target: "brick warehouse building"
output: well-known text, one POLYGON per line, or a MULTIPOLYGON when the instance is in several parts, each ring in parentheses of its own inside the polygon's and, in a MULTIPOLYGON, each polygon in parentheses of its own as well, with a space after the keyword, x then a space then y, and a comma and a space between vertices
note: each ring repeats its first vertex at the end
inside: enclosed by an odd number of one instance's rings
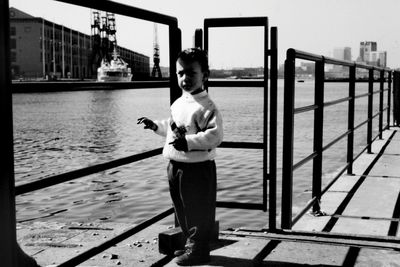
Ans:
MULTIPOLYGON (((49 21, 39 17, 34 17, 11 6, 10 11, 10 42, 11 68, 13 79, 21 78, 24 79, 39 79, 49 77, 82 79, 85 78, 95 78, 97 74, 96 67, 93 66, 92 61, 93 54, 91 36, 49 21)), ((118 46, 118 51, 120 55, 128 64, 131 67, 134 79, 142 79, 150 76, 150 57, 118 46)))

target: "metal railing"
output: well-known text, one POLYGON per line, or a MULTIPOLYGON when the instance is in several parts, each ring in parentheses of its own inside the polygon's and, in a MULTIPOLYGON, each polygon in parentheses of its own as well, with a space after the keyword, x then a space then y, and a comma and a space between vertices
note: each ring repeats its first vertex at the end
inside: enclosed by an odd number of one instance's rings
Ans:
POLYGON ((311 207, 315 213, 320 211, 320 204, 321 197, 346 170, 349 175, 353 173, 353 162, 365 151, 371 154, 371 146, 373 141, 378 138, 382 138, 382 131, 389 128, 390 120, 391 87, 393 71, 389 69, 334 59, 289 48, 285 63, 284 108, 282 181, 282 204, 281 227, 289 230, 311 207), (313 153, 295 163, 293 162, 294 124, 295 114, 314 111, 313 153), (295 59, 310 61, 315 63, 314 104, 307 106, 295 107, 295 59), (293 190, 293 172, 305 164, 312 161, 312 198, 294 218, 292 214, 293 190), (324 117, 324 107, 348 102, 347 130, 328 144, 323 145, 324 117), (345 164, 326 186, 322 189, 322 174, 323 152, 346 137, 347 137, 347 160, 345 164), (343 98, 330 101, 324 101, 324 85, 329 82, 344 82, 348 84, 348 96, 343 98), (356 126, 354 121, 355 109, 355 99, 368 97, 368 118, 356 126), (340 79, 325 79, 325 64, 330 64, 349 67, 348 78, 340 79), (358 154, 354 155, 354 132, 367 123, 367 144, 358 154), (368 82, 368 93, 355 95, 355 86, 357 82, 368 82), (368 79, 356 79, 356 69, 368 70, 368 79), (373 115, 373 98, 374 94, 379 94, 379 111, 373 115), (378 116, 378 135, 373 138, 373 120, 378 116), (387 106, 383 107, 384 92, 387 92, 387 106), (379 90, 374 90, 375 82, 379 82, 379 90), (384 127, 384 112, 387 112, 386 124, 384 127), (374 78, 374 72, 379 72, 379 78, 374 78), (387 88, 383 87, 387 82, 387 88))
MULTIPOLYGON (((162 147, 123 158, 44 178, 36 181, 15 186, 14 173, 12 111, 12 91, 21 92, 29 91, 23 83, 11 84, 11 78, 9 74, 10 61, 5 60, 0 63, 0 82, 2 86, 1 105, 2 103, 1 122, 8 138, 2 140, 4 146, 1 164, 5 174, 0 181, 2 198, 0 202, 1 216, 1 251, 3 258, 3 263, 7 266, 16 266, 16 239, 15 196, 27 193, 83 177, 106 170, 128 164, 162 154, 162 147)), ((219 147, 228 148, 263 149, 263 196, 262 203, 242 203, 218 201, 216 206, 227 208, 267 210, 267 182, 270 184, 270 211, 270 228, 275 230, 276 224, 276 129, 277 83, 277 31, 276 27, 271 28, 271 46, 269 50, 268 35, 269 31, 267 18, 263 17, 256 18, 230 18, 205 20, 205 47, 207 51, 208 39, 208 28, 226 26, 263 26, 265 35, 264 42, 264 81, 211 81, 207 84, 214 87, 229 86, 264 87, 264 135, 262 143, 239 142, 223 142, 219 147), (270 105, 268 105, 268 57, 271 57, 271 74, 270 105), (268 133, 268 118, 270 118, 270 128, 268 133), (268 135, 270 137, 268 151, 268 135)), ((114 84, 79 83, 57 82, 57 86, 61 86, 66 90, 97 89, 109 86, 120 86, 133 85, 135 89, 170 87, 170 102, 172 103, 182 94, 177 84, 176 72, 175 57, 181 49, 181 35, 176 18, 153 12, 109 1, 81 0, 56 0, 58 1, 85 7, 98 9, 162 24, 169 26, 169 66, 171 75, 169 81, 153 81, 133 82, 114 84)), ((172 207, 132 227, 121 234, 110 239, 60 264, 59 266, 74 266, 81 263, 168 216, 174 213, 172 207)), ((8 31, 9 27, 8 14, 8 1, 1 1, 1 9, 4 14, 3 19, 0 23, 1 29, 8 29, 0 32, 0 43, 5 44, 0 51, 5 58, 9 59, 8 31)), ((45 92, 54 83, 49 83, 43 86, 45 92)), ((201 36, 197 32, 197 43, 201 36)))
MULTIPOLYGON (((217 201, 217 207, 248 209, 267 211, 269 208, 268 225, 270 230, 276 230, 276 151, 277 143, 276 139, 277 133, 277 60, 277 27, 271 27, 269 35, 268 17, 244 17, 240 18, 216 18, 204 20, 204 50, 209 51, 209 28, 234 27, 263 27, 264 33, 264 56, 263 54, 264 68, 263 79, 259 81, 210 81, 206 84, 206 88, 211 87, 263 87, 263 142, 259 143, 233 142, 223 142, 220 147, 229 148, 258 149, 263 149, 263 174, 262 203, 251 203, 227 202, 217 201), (270 73, 268 73, 269 57, 271 58, 270 73), (268 83, 270 80, 270 89, 268 83)), ((195 36, 195 45, 202 47, 201 30, 197 30, 195 36)))

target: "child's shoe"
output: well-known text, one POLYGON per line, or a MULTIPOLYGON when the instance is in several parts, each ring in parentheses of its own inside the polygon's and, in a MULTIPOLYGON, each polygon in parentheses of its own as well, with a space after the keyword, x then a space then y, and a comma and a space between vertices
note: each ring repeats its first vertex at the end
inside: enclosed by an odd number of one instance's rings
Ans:
POLYGON ((181 266, 185 266, 198 265, 206 263, 210 261, 210 254, 208 250, 195 250, 187 249, 184 253, 177 257, 176 261, 176 265, 177 264, 181 266))
POLYGON ((180 249, 182 250, 176 250, 174 251, 174 255, 175 257, 183 255, 186 251, 185 249, 180 249))

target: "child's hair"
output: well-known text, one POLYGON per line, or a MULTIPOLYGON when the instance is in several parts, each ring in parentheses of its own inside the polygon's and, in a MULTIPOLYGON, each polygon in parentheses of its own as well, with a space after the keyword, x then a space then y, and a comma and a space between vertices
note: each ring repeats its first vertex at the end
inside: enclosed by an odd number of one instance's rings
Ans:
POLYGON ((203 72, 209 72, 209 69, 207 52, 198 48, 189 48, 182 51, 178 54, 177 60, 181 60, 185 62, 193 62, 197 61, 200 65, 203 72))

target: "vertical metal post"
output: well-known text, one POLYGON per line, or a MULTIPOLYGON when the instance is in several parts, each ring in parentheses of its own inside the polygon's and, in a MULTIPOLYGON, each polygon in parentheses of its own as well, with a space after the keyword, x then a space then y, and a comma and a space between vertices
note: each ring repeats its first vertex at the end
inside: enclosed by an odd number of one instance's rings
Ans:
MULTIPOLYGON (((172 105, 173 102, 181 96, 182 92, 178 85, 176 73, 176 61, 178 53, 181 51, 181 32, 177 25, 169 25, 169 50, 170 72, 170 104, 172 105)), ((174 216, 175 220, 175 226, 179 226, 179 223, 177 219, 176 215, 174 216)))
POLYGON ((390 114, 392 105, 391 104, 391 97, 392 79, 392 71, 388 71, 388 88, 387 105, 388 109, 387 110, 387 126, 384 128, 389 129, 390 127, 390 119, 391 115, 390 114))
POLYGON ((312 197, 318 199, 313 206, 313 212, 321 211, 320 210, 321 187, 322 171, 322 160, 323 134, 323 124, 324 102, 324 82, 325 78, 324 71, 325 64, 324 60, 315 62, 315 86, 314 103, 317 107, 314 111, 314 139, 313 145, 314 151, 316 155, 313 160, 313 172, 312 193, 312 197))
MULTIPOLYGON (((204 33, 203 38, 204 36, 204 41, 203 43, 204 49, 202 49, 208 53, 209 46, 208 44, 209 26, 207 20, 204 20, 204 33)), ((204 87, 208 92, 208 85, 209 84, 205 83, 204 87)))
POLYGON ((169 44, 170 78, 170 104, 172 104, 176 99, 180 97, 182 93, 177 83, 176 68, 176 60, 177 56, 181 49, 181 32, 177 25, 170 25, 169 28, 169 44))
POLYGON ((269 66, 268 62, 269 34, 268 19, 265 19, 264 23, 264 77, 263 82, 264 86, 263 109, 263 113, 264 118, 263 123, 263 211, 266 211, 268 206, 268 186, 269 172, 268 167, 269 169, 268 158, 268 133, 269 113, 268 109, 270 108, 268 104, 269 100, 268 93, 269 95, 268 88, 268 66, 269 66))
POLYGON ((46 59, 45 55, 46 51, 45 44, 45 26, 44 19, 42 18, 42 49, 42 65, 43 79, 45 79, 46 75, 45 64, 46 59))
POLYGON ((9 31, 10 26, 9 21, 9 9, 8 0, 0 1, 0 10, 1 14, 0 19, 0 104, 0 122, 2 129, 1 149, 0 170, 0 247, 1 266, 16 266, 16 225, 15 210, 14 167, 13 144, 12 103, 11 78, 10 67, 10 49, 9 40, 10 36, 9 31))
POLYGON ((290 48, 287 52, 287 59, 285 60, 284 87, 284 110, 283 133, 282 181, 282 201, 281 228, 286 229, 291 229, 292 225, 292 217, 293 171, 293 147, 294 125, 294 105, 295 83, 295 51, 290 48))
POLYGON ((378 123, 379 131, 379 139, 382 139, 383 123, 383 101, 384 79, 384 70, 380 70, 380 83, 379 100, 379 125, 378 123))
POLYGON ((355 65, 349 68, 349 99, 350 97, 348 104, 348 129, 349 133, 347 139, 347 162, 348 166, 347 170, 347 174, 353 174, 353 165, 354 143, 354 124, 355 102, 355 87, 356 73, 356 69, 355 65))
POLYGON ((194 46, 192 47, 203 49, 203 33, 202 29, 197 29, 195 30, 194 39, 194 46))
POLYGON ((277 50, 278 46, 277 39, 277 27, 271 27, 270 48, 271 53, 270 54, 271 58, 270 67, 270 137, 270 169, 269 192, 269 230, 276 230, 276 200, 277 188, 276 183, 277 177, 276 173, 277 165, 277 151, 277 100, 278 65, 277 50))
POLYGON ((373 69, 369 69, 369 73, 368 90, 368 114, 367 133, 367 151, 368 153, 372 153, 372 148, 371 150, 372 144, 372 123, 373 103, 373 89, 374 71, 373 69))
POLYGON ((394 71, 393 74, 393 99, 392 103, 393 105, 392 113, 393 123, 395 126, 399 126, 400 124, 400 72, 396 71, 394 71))

